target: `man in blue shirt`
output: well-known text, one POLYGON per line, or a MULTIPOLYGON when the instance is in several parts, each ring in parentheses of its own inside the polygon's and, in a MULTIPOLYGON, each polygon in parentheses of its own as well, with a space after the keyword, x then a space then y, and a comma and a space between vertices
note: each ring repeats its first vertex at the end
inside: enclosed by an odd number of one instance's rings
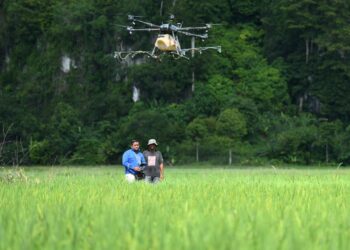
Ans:
POLYGON ((139 141, 135 140, 132 140, 131 145, 131 149, 127 150, 123 155, 122 160, 122 164, 125 168, 125 175, 126 179, 129 183, 133 182, 138 179, 137 178, 138 174, 141 173, 142 167, 141 169, 141 165, 145 165, 146 163, 145 159, 143 155, 140 151, 140 145, 139 141))

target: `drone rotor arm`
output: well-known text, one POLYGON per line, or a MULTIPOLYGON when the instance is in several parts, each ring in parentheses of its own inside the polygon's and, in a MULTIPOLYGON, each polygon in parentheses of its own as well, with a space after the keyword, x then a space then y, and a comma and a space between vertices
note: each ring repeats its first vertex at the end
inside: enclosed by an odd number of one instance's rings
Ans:
POLYGON ((178 33, 183 34, 189 36, 195 37, 203 39, 207 39, 208 37, 208 35, 206 34, 202 35, 196 34, 190 32, 182 31, 178 31, 178 33))
POLYGON ((206 26, 204 27, 186 27, 178 28, 178 31, 183 31, 198 30, 207 30, 210 28, 206 26))
POLYGON ((160 28, 159 27, 161 26, 157 25, 156 25, 152 23, 151 23, 136 19, 133 19, 134 22, 136 22, 144 24, 150 27, 160 28))
POLYGON ((126 29, 130 32, 145 31, 151 32, 152 31, 160 31, 160 29, 158 28, 135 28, 129 27, 126 29))
POLYGON ((210 24, 205 24, 205 26, 185 27, 180 27, 179 30, 182 31, 200 30, 204 30, 209 31, 207 30, 211 29, 214 24, 212 24, 208 23, 210 24))

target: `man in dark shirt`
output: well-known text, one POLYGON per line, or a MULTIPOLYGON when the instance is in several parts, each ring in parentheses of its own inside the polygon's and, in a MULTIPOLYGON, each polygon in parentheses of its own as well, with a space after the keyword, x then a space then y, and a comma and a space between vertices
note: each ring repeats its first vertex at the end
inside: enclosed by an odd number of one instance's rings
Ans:
POLYGON ((157 150, 157 146, 158 144, 155 139, 150 139, 148 142, 148 150, 144 151, 143 154, 145 158, 147 165, 144 171, 145 175, 145 181, 151 183, 156 183, 163 179, 164 177, 164 169, 163 158, 161 152, 157 150))

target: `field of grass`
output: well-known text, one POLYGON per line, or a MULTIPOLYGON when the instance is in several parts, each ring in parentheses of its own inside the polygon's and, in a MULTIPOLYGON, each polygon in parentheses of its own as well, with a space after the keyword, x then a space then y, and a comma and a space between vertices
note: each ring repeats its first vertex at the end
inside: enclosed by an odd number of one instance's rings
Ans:
POLYGON ((350 170, 342 169, 262 169, 257 168, 237 169, 167 169, 165 181, 157 185, 151 185, 143 183, 128 184, 124 181, 121 167, 105 167, 101 168, 27 168, 20 172, 7 169, 0 169, 0 249, 242 249, 350 249, 350 170))

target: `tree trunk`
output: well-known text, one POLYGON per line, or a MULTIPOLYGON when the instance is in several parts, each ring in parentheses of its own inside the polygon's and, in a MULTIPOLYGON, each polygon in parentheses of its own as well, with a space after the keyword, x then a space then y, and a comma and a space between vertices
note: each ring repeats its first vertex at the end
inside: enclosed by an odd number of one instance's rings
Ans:
POLYGON ((197 141, 196 146, 196 162, 199 162, 199 144, 197 141))

